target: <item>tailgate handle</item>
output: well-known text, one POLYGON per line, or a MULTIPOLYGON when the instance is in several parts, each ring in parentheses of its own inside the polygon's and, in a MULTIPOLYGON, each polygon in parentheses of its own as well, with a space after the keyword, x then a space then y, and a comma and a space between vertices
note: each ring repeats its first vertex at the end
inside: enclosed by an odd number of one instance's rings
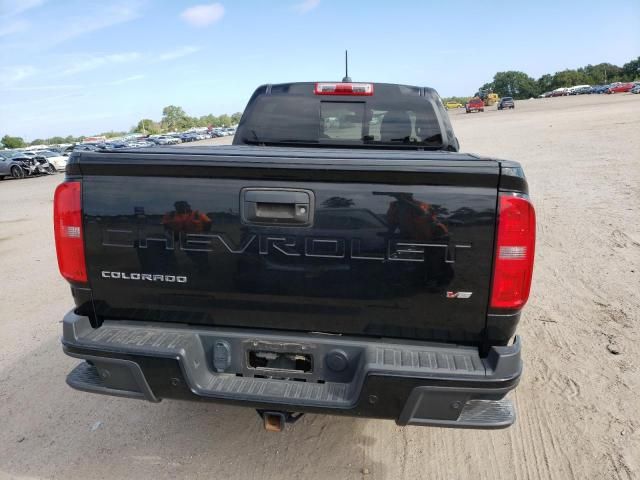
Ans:
POLYGON ((241 192, 242 223, 262 225, 309 226, 313 223, 314 205, 314 196, 312 191, 299 189, 287 189, 245 188, 241 192))

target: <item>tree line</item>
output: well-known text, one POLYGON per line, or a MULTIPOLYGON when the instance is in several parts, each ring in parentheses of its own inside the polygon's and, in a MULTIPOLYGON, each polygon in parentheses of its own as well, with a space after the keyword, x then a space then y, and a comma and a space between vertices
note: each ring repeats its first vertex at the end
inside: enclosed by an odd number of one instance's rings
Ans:
MULTIPOLYGON (((104 132, 91 136, 103 136, 107 138, 121 137, 133 133, 138 133, 146 135, 185 130, 196 127, 227 127, 238 123, 242 113, 224 114, 217 116, 211 114, 198 117, 192 117, 186 114, 182 107, 170 105, 162 109, 162 118, 158 121, 150 119, 142 119, 128 131, 112 131, 104 132)), ((82 142, 87 136, 55 136, 47 138, 37 138, 30 142, 25 141, 23 137, 4 135, 0 141, 6 148, 23 148, 27 146, 44 145, 50 145, 82 142)))
POLYGON ((162 113, 162 117, 160 121, 155 121, 151 119, 141 119, 131 130, 131 132, 146 134, 157 134, 165 132, 180 131, 198 127, 227 127, 237 124, 240 120, 242 113, 238 112, 231 115, 225 114, 217 116, 211 114, 198 117, 194 117, 187 115, 183 108, 175 105, 170 105, 163 108, 162 113))
POLYGON ((625 63, 622 67, 608 63, 602 63, 595 65, 589 65, 576 69, 568 69, 552 74, 545 74, 536 80, 523 72, 515 71, 497 72, 494 76, 492 81, 486 83, 480 87, 477 94, 484 92, 496 92, 500 97, 510 96, 516 99, 524 99, 534 97, 561 87, 565 88, 578 85, 592 85, 607 84, 615 82, 627 82, 637 80, 640 76, 640 57, 625 63))

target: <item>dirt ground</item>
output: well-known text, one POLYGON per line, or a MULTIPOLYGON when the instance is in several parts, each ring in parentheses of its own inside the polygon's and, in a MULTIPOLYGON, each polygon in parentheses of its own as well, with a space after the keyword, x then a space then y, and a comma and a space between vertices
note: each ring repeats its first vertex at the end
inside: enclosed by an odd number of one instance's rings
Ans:
POLYGON ((416 427, 398 428, 393 422, 308 415, 285 434, 266 434, 252 409, 168 401, 157 404, 85 394, 68 389, 63 379, 77 361, 62 354, 59 342, 60 320, 72 303, 68 287, 57 273, 51 226, 52 191, 62 176, 0 182, 0 478, 50 478, 79 479, 109 478, 332 479, 640 479, 640 220, 640 95, 616 94, 521 101, 513 111, 468 114, 458 110, 450 112, 463 151, 519 160, 526 170, 538 216, 538 244, 533 290, 519 330, 524 339, 525 374, 513 397, 518 410, 517 424, 504 431, 471 431, 416 427))

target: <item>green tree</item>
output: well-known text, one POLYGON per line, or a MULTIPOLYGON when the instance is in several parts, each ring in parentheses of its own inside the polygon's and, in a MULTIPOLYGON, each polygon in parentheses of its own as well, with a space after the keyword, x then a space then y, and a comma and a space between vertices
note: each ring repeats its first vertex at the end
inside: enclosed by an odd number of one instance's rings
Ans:
POLYGON ((161 124, 163 129, 170 131, 187 128, 189 128, 191 122, 182 107, 170 105, 163 109, 162 114, 162 119, 161 124))
POLYGON ((223 126, 228 127, 232 124, 231 118, 228 114, 223 114, 218 117, 219 126, 223 126))
POLYGON ((143 133, 144 134, 159 134, 162 130, 161 125, 157 122, 150 119, 141 119, 135 127, 133 128, 133 132, 143 133))
POLYGON ((492 81, 483 85, 482 85, 474 95, 476 97, 480 97, 487 93, 491 93, 495 91, 495 87, 492 81))
POLYGON ((22 137, 13 137, 8 135, 4 135, 6 136, 2 137, 1 142, 5 147, 10 148, 21 148, 26 146, 26 145, 22 137))
POLYGON ((451 97, 446 97, 442 98, 443 103, 446 104, 447 102, 458 103, 464 105, 469 101, 471 97, 465 97, 453 96, 451 97))
POLYGON ((493 91, 501 96, 510 96, 516 99, 524 99, 537 96, 538 94, 538 87, 535 80, 523 72, 515 71, 509 71, 505 72, 499 72, 495 74, 492 84, 493 86, 493 91))
POLYGON ((46 141, 42 139, 34 139, 34 140, 30 142, 31 147, 32 146, 39 145, 45 145, 46 143, 46 141))
POLYGON ((622 70, 623 79, 627 81, 633 81, 640 78, 640 57, 637 58, 623 65, 622 70))
POLYGON ((196 117, 187 116, 183 125, 179 128, 183 129, 195 127, 199 127, 200 126, 199 119, 196 117))
POLYGON ((231 120, 233 125, 237 125, 240 121, 242 114, 242 112, 236 112, 231 115, 231 120))
POLYGON ((608 63, 602 63, 597 65, 589 65, 577 70, 584 72, 588 79, 588 83, 592 85, 605 84, 620 80, 622 75, 622 70, 619 66, 608 63))
POLYGON ((549 74, 545 74, 540 77, 537 81, 538 92, 542 93, 550 91, 554 89, 553 76, 549 74))
POLYGON ((215 123, 216 119, 214 115, 210 114, 209 115, 205 115, 200 117, 198 122, 201 127, 215 126, 215 123))
POLYGON ((553 76, 552 84, 554 85, 554 88, 563 87, 568 87, 586 84, 590 81, 588 75, 583 72, 576 70, 568 69, 560 72, 556 72, 553 76))

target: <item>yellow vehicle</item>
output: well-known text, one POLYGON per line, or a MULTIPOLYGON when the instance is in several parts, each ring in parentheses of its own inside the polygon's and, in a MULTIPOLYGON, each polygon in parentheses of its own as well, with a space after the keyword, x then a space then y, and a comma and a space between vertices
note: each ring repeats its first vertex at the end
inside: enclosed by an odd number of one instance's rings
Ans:
POLYGON ((499 95, 495 93, 490 93, 486 95, 486 97, 482 100, 484 100, 485 106, 492 106, 499 102, 499 95))
POLYGON ((461 103, 457 102, 446 102, 445 106, 447 110, 448 109, 461 108, 464 106, 461 103))

